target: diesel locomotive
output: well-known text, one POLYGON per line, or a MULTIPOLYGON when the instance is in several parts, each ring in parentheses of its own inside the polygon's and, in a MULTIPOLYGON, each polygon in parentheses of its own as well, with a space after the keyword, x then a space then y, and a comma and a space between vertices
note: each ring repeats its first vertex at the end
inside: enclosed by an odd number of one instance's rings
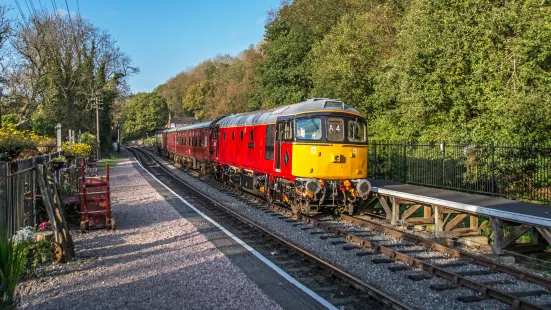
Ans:
POLYGON ((282 203, 291 207, 295 213, 309 213, 315 211, 329 210, 336 213, 343 212, 354 213, 359 201, 367 199, 371 186, 367 179, 367 157, 368 152, 366 119, 358 111, 339 100, 323 98, 314 98, 303 102, 266 110, 235 114, 215 120, 163 130, 156 133, 156 145, 160 153, 174 161, 193 169, 198 169, 218 179, 264 197, 270 203, 282 203))

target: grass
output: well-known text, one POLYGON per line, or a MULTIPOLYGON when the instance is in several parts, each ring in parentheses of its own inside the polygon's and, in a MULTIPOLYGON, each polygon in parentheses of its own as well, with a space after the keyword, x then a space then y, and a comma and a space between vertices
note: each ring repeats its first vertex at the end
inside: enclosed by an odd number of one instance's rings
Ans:
POLYGON ((103 159, 99 160, 97 164, 98 170, 98 174, 104 174, 106 163, 109 163, 110 168, 112 168, 116 167, 117 163, 121 161, 122 159, 126 158, 124 154, 122 152, 120 153, 115 152, 111 153, 107 154, 109 155, 104 155, 103 159))

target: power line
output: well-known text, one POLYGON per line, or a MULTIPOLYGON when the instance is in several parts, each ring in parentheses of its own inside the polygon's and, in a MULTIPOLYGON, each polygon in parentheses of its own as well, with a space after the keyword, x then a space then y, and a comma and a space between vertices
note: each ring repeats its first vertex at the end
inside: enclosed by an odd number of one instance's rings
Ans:
POLYGON ((67 0, 65 0, 67 11, 68 16, 70 23, 72 23, 71 18, 71 16, 67 0))
POLYGON ((79 0, 76 0, 77 6, 78 17, 79 16, 81 19, 80 9, 79 4, 79 0))
POLYGON ((28 10, 30 15, 33 15, 33 13, 31 9, 27 0, 25 0, 25 4, 28 10))
POLYGON ((28 0, 32 9, 34 14, 36 14, 36 9, 34 5, 33 0, 28 0))
POLYGON ((57 15, 57 7, 55 1, 56 0, 51 0, 52 6, 55 14, 56 13, 57 15))
POLYGON ((17 6, 21 16, 23 19, 24 21, 25 19, 25 15, 24 15, 18 0, 15 0, 16 6, 17 6))

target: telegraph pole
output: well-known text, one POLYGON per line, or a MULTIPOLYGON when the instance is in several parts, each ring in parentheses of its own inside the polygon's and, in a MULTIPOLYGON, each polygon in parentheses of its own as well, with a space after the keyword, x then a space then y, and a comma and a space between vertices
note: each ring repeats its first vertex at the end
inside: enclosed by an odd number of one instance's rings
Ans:
POLYGON ((96 128, 97 148, 97 158, 99 161, 100 157, 100 139, 99 132, 100 134, 99 127, 99 111, 100 107, 98 106, 102 103, 102 99, 98 97, 94 90, 92 93, 92 103, 96 113, 96 128))

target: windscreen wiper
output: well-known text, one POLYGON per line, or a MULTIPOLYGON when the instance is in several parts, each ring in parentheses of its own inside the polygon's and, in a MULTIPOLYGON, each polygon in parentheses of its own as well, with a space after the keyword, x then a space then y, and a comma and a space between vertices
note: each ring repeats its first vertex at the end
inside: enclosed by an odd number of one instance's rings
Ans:
POLYGON ((308 115, 309 118, 317 130, 319 130, 319 127, 318 126, 313 119, 311 115, 308 115))

